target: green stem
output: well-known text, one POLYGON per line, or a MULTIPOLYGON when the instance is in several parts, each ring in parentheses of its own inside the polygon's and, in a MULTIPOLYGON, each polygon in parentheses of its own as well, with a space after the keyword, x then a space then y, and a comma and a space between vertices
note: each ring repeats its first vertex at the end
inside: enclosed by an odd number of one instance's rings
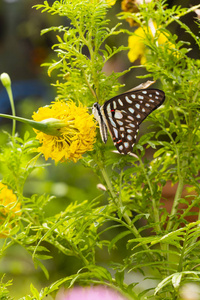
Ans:
POLYGON ((37 124, 35 123, 39 123, 38 122, 31 120, 30 120, 23 118, 12 115, 2 114, 0 114, 0 117, 11 119, 15 121, 18 121, 28 124, 33 127, 37 124))
MULTIPOLYGON (((11 88, 12 87, 6 89, 7 91, 10 102, 12 114, 12 116, 15 117, 15 109, 13 96, 11 88)), ((16 126, 16 122, 15 118, 13 118, 13 123, 12 132, 12 136, 16 135, 15 134, 16 126)))
POLYGON ((2 117, 19 121, 29 125, 34 128, 38 130, 43 132, 48 135, 59 136, 60 134, 59 128, 60 129, 67 126, 70 127, 70 122, 72 121, 68 121, 68 124, 65 122, 61 120, 55 119, 52 118, 41 121, 40 122, 28 119, 23 118, 21 117, 13 116, 5 114, 0 114, 0 117, 2 117))
POLYGON ((176 214, 177 212, 178 206, 182 193, 184 186, 184 178, 181 176, 179 179, 179 181, 175 196, 173 204, 169 218, 169 219, 166 230, 169 231, 171 230, 173 223, 173 218, 176 214))
MULTIPOLYGON (((129 229, 133 234, 136 237, 134 238, 139 238, 141 239, 142 237, 133 223, 125 211, 124 213, 121 200, 116 196, 116 194, 113 189, 112 185, 105 169, 106 168, 101 168, 101 172, 106 183, 108 189, 117 207, 121 209, 120 210, 122 213, 123 217, 125 221, 129 227, 129 229)), ((149 248, 146 244, 141 243, 141 247, 147 252, 147 255, 150 261, 154 261, 154 257, 149 248)))
MULTIPOLYGON (((126 222, 126 223, 131 227, 129 228, 136 238, 141 238, 141 236, 137 229, 129 217, 126 212, 123 212, 123 209, 121 201, 120 202, 114 191, 112 185, 105 169, 106 168, 101 168, 101 172, 106 183, 108 189, 117 207, 121 209, 120 210, 122 213, 123 217, 126 222)), ((151 253, 151 251, 146 244, 142 244, 143 249, 147 251, 147 255, 148 255, 150 260, 153 260, 153 256, 151 253)))
POLYGON ((156 229, 157 233, 161 232, 160 221, 159 211, 154 198, 153 190, 152 185, 143 163, 141 159, 139 157, 140 164, 142 168, 144 174, 148 184, 151 196, 151 198, 153 209, 154 218, 156 225, 156 229))
POLYGON ((188 230, 187 228, 186 235, 184 238, 184 240, 182 248, 181 255, 179 260, 178 269, 177 271, 180 272, 182 271, 184 258, 187 245, 188 239, 188 230))
MULTIPOLYGON (((122 205, 119 200, 114 191, 112 185, 105 169, 103 168, 102 167, 101 172, 106 183, 108 189, 114 201, 118 208, 119 206, 122 212, 122 205)), ((131 220, 127 214, 128 213, 123 213, 123 216, 128 225, 131 225, 131 220)))

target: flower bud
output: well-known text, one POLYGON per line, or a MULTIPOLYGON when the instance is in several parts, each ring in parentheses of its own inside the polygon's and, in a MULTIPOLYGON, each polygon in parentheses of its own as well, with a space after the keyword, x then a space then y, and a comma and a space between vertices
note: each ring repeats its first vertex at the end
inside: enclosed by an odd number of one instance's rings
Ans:
POLYGON ((5 88, 6 88, 10 87, 11 83, 11 80, 8 74, 6 73, 2 73, 0 76, 1 81, 5 88))
POLYGON ((37 129, 45 133, 46 134, 54 136, 60 136, 61 134, 59 130, 63 127, 66 127, 67 125, 67 123, 61 120, 54 118, 47 118, 49 119, 45 119, 39 122, 37 122, 37 128, 35 127, 37 129))

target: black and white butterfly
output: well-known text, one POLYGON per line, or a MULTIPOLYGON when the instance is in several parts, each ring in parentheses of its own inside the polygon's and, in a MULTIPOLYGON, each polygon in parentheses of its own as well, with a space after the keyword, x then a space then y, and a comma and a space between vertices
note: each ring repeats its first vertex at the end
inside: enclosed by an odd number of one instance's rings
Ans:
POLYGON ((137 90, 132 90, 112 98, 104 103, 101 107, 98 102, 94 103, 92 108, 92 112, 96 120, 98 121, 100 128, 101 137, 104 143, 106 143, 108 138, 107 127, 109 131, 115 146, 120 153, 125 154, 132 152, 133 147, 136 141, 137 133, 138 135, 139 126, 143 121, 150 113, 156 109, 163 103, 165 99, 165 95, 163 91, 158 89, 141 89, 137 90))

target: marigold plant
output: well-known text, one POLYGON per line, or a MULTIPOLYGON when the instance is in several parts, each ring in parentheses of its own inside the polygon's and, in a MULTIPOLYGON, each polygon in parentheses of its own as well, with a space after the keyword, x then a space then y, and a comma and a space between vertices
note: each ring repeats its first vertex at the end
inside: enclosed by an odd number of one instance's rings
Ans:
MULTIPOLYGON (((9 291, 17 298, 25 300, 61 299, 86 297, 95 299, 97 293, 105 299, 105 291, 109 288, 111 298, 121 295, 129 300, 186 300, 192 288, 199 297, 200 271, 200 120, 199 114, 200 100, 200 39, 197 35, 200 25, 196 12, 200 5, 190 7, 187 0, 182 6, 169 6, 166 0, 128 0, 122 2, 123 13, 118 1, 100 0, 44 0, 35 7, 44 14, 56 16, 56 25, 42 30, 42 34, 53 35, 52 55, 44 65, 56 92, 56 101, 39 108, 33 115, 33 119, 25 122, 35 128, 35 133, 29 128, 22 138, 13 124, 13 134, 4 136, 0 153, 0 174, 3 182, 9 185, 22 204, 22 216, 10 210, 2 226, 12 230, 12 234, 1 240, 0 255, 6 256, 13 252, 16 261, 30 259, 30 271, 25 261, 20 274, 20 282, 28 282, 30 293, 25 295, 24 285, 19 284, 18 273, 10 272, 9 277, 13 277, 13 285, 7 289, 10 284, 3 276, 0 282, 0 298, 10 300, 9 291), (93 117, 88 108, 92 107, 101 127, 102 141, 93 117), (128 153, 112 151, 121 143, 129 149, 128 153), (38 146, 45 159, 51 158, 57 162, 72 162, 59 164, 47 163, 38 152, 38 146), (125 25, 116 18, 128 20, 131 25, 137 24, 138 29, 125 25), (106 124, 113 138, 107 141, 106 124), (137 65, 136 58, 141 58, 142 65, 137 65), (134 145, 126 142, 134 138, 134 145), (149 116, 149 106, 154 109, 149 116), (94 286, 106 286, 103 290, 94 286), (150 84, 155 84, 147 91, 150 84), (140 134, 136 135, 139 126, 140 134), (11 219, 10 227, 6 226, 11 219), (118 9, 119 14, 113 16, 118 9)), ((2 208, 19 208, 14 196, 13 203, 3 204, 2 208)), ((0 262, 0 273, 8 273, 3 258, 0 262)), ((6 88, 11 82, 5 74, 1 78, 6 88)), ((26 121, 15 116, 16 121, 26 121)))

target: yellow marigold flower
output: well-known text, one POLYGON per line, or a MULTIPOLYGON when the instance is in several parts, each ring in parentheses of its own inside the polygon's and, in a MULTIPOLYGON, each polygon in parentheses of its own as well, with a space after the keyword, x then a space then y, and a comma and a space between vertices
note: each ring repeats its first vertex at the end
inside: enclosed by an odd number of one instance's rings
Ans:
MULTIPOLYGON (((12 190, 8 189, 8 187, 0 182, 0 207, 1 205, 0 214, 0 225, 2 225, 5 219, 9 214, 12 219, 13 217, 14 219, 15 215, 20 215, 21 213, 20 211, 21 207, 20 203, 17 202, 17 198, 15 194, 14 194, 12 190)), ((5 231, 1 231, 0 236, 0 238, 5 237, 5 234, 8 233, 8 232, 7 228, 5 231)))
MULTIPOLYGON (((128 40, 128 45, 130 49, 128 53, 128 57, 131 62, 133 62, 138 59, 140 59, 141 64, 144 64, 146 61, 146 55, 145 57, 146 48, 143 42, 143 39, 145 39, 147 32, 147 28, 145 28, 139 27, 139 28, 135 30, 134 35, 130 36, 128 40)), ((168 40, 166 36, 164 34, 160 33, 158 37, 158 44, 161 45, 162 45, 169 41, 168 40)), ((151 32, 151 28, 149 31, 151 32)), ((153 33, 152 36, 153 38, 153 33)))
POLYGON ((57 162, 61 161, 62 162, 71 160, 75 162, 80 159, 85 152, 93 150, 93 145, 95 141, 96 133, 96 124, 94 121, 93 116, 88 114, 87 108, 82 106, 81 103, 78 107, 73 101, 65 102, 58 101, 52 103, 48 106, 42 107, 36 112, 32 116, 35 121, 42 121, 48 119, 59 120, 66 123, 66 126, 59 129, 59 135, 53 135, 47 134, 38 130, 33 129, 37 134, 37 138, 40 142, 41 146, 38 150, 44 154, 45 159, 51 158, 57 162))

